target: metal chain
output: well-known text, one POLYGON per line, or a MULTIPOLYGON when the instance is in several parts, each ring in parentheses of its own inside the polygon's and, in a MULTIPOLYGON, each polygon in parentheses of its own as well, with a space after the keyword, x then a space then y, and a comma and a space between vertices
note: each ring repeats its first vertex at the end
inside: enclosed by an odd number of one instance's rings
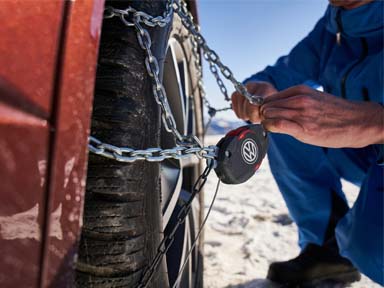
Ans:
MULTIPOLYGON (((197 73, 198 85, 199 90, 203 104, 207 107, 208 111, 207 111, 210 118, 208 122, 210 123, 211 119, 211 118, 215 116, 217 112, 228 111, 226 110, 230 110, 233 108, 231 106, 224 108, 218 109, 213 107, 210 103, 207 98, 203 81, 203 77, 201 61, 198 45, 194 37, 189 37, 192 46, 192 50, 196 72, 197 73)), ((226 101, 230 101, 229 96, 228 98, 227 93, 225 93, 225 99, 226 101)), ((225 92, 227 91, 225 86, 224 85, 225 92)), ((218 79, 216 83, 219 83, 218 79)), ((219 90, 223 91, 222 89, 219 90)))
POLYGON ((174 10, 173 9, 173 4, 174 0, 168 0, 166 3, 166 7, 162 16, 158 16, 154 17, 142 11, 138 11, 130 6, 126 9, 117 9, 110 6, 106 7, 104 13, 104 18, 107 19, 112 18, 116 16, 120 18, 125 25, 131 27, 135 26, 136 19, 141 22, 150 27, 157 27, 155 26, 163 27, 170 23, 172 19, 174 10))
POLYGON ((148 30, 144 29, 141 22, 151 27, 159 26, 163 27, 171 21, 174 12, 173 7, 174 0, 168 0, 166 6, 166 10, 162 16, 154 17, 146 13, 130 7, 124 10, 118 9, 111 7, 106 7, 106 18, 119 17, 124 24, 129 27, 132 26, 136 29, 136 34, 139 45, 144 51, 146 55, 145 60, 145 66, 152 83, 153 95, 157 104, 160 106, 162 113, 162 121, 166 131, 172 133, 176 140, 177 147, 171 149, 151 148, 144 150, 136 150, 126 147, 118 147, 100 141, 94 137, 90 137, 89 150, 99 155, 119 161, 126 162, 133 162, 139 160, 143 160, 157 162, 170 158, 180 159, 195 155, 201 158, 210 158, 210 147, 203 147, 198 138, 194 135, 182 135, 177 129, 176 122, 170 107, 167 97, 165 89, 159 77, 160 70, 158 62, 151 49, 152 42, 148 30))
POLYGON ((151 79, 153 88, 153 94, 157 103, 161 108, 162 112, 162 118, 164 126, 167 131, 172 133, 178 142, 183 142, 186 140, 184 136, 180 134, 176 126, 176 122, 174 118, 167 98, 164 86, 160 80, 159 75, 160 71, 159 66, 157 59, 153 55, 151 49, 151 38, 147 30, 143 28, 139 21, 140 18, 135 18, 134 21, 137 32, 137 37, 140 47, 146 52, 145 65, 148 73, 151 79))
POLYGON ((111 7, 106 7, 105 18, 111 18, 118 16, 124 24, 129 27, 133 26, 136 30, 137 38, 139 44, 146 54, 145 62, 146 70, 152 81, 153 94, 156 102, 160 107, 162 112, 162 121, 167 132, 173 133, 178 145, 182 145, 183 143, 192 144, 196 146, 201 146, 197 138, 195 137, 185 136, 181 135, 176 126, 176 122, 172 113, 166 94, 165 89, 159 77, 160 70, 158 62, 151 50, 152 42, 148 30, 144 29, 141 23, 151 27, 160 26, 158 27, 163 27, 171 22, 174 10, 173 9, 174 0, 168 0, 166 4, 166 9, 162 16, 154 17, 142 11, 138 11, 130 6, 124 10, 111 7))
POLYGON ((200 32, 199 26, 194 23, 192 14, 189 11, 187 5, 184 1, 180 0, 175 0, 175 11, 180 17, 183 23, 187 30, 191 33, 198 45, 203 51, 203 56, 210 64, 211 62, 218 67, 222 75, 233 84, 234 87, 238 92, 246 97, 251 104, 259 105, 263 103, 263 99, 261 96, 253 95, 249 93, 246 87, 241 82, 237 81, 229 67, 225 66, 221 61, 217 53, 209 47, 205 39, 200 32))
POLYGON ((202 80, 202 72, 199 46, 203 51, 203 56, 209 62, 211 72, 215 77, 221 92, 224 94, 225 100, 230 101, 226 88, 218 72, 219 70, 226 79, 232 82, 236 90, 247 98, 251 103, 258 104, 262 104, 262 97, 251 95, 243 84, 235 79, 231 70, 221 62, 220 58, 214 50, 210 49, 200 31, 199 26, 194 23, 192 14, 189 12, 185 2, 180 0, 168 0, 166 3, 166 8, 162 16, 152 16, 142 11, 138 11, 131 7, 124 9, 118 9, 111 7, 106 7, 105 12, 105 18, 119 17, 125 26, 136 28, 138 42, 141 47, 146 52, 145 65, 152 82, 154 96, 156 103, 160 106, 162 113, 162 121, 166 130, 174 135, 178 146, 172 149, 151 148, 144 150, 135 150, 131 148, 123 147, 117 147, 100 141, 94 137, 90 137, 89 150, 92 152, 102 156, 124 162, 133 162, 139 160, 143 160, 155 162, 170 158, 180 159, 194 155, 205 158, 211 158, 211 147, 203 147, 197 137, 193 135, 183 135, 177 130, 176 123, 169 104, 164 87, 159 77, 159 65, 151 50, 152 41, 147 29, 143 28, 142 23, 150 27, 163 27, 171 22, 174 11, 179 15, 183 24, 191 35, 192 51, 195 57, 195 63, 198 73, 198 85, 203 102, 208 109, 208 113, 211 118, 218 112, 231 109, 231 107, 218 109, 212 107, 206 97, 204 86, 202 80))
POLYGON ((215 78, 220 90, 224 96, 224 97, 226 101, 230 101, 230 99, 228 95, 227 89, 218 72, 217 66, 216 66, 214 62, 208 60, 209 62, 209 68, 211 72, 215 78))
POLYGON ((190 212, 192 208, 192 203, 196 195, 201 191, 205 184, 209 175, 212 170, 214 165, 214 161, 209 161, 209 162, 204 171, 199 177, 195 183, 193 187, 192 192, 187 202, 184 203, 182 207, 177 216, 177 221, 175 225, 172 229, 170 233, 163 238, 157 250, 157 252, 150 265, 145 271, 142 278, 138 288, 146 288, 155 273, 158 266, 163 257, 167 252, 171 246, 175 239, 175 235, 180 225, 184 223, 190 212))
POLYGON ((126 147, 119 147, 109 144, 103 143, 94 137, 90 137, 89 142, 89 150, 95 154, 121 162, 131 163, 140 160, 145 160, 151 162, 159 162, 171 158, 179 160, 187 158, 193 155, 195 155, 200 158, 211 159, 215 159, 215 154, 216 146, 196 147, 193 145, 188 145, 180 146, 170 149, 152 148, 148 148, 144 150, 137 150, 126 147))

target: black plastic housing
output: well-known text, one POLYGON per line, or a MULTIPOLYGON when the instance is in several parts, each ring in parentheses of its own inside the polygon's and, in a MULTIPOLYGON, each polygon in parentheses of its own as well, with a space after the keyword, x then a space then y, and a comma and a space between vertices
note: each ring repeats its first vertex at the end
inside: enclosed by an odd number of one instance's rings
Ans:
POLYGON ((217 146, 219 149, 217 159, 217 164, 215 171, 221 181, 226 184, 239 184, 244 182, 254 175, 266 154, 268 147, 268 140, 267 133, 260 124, 253 124, 240 127, 227 133, 218 143, 217 146))

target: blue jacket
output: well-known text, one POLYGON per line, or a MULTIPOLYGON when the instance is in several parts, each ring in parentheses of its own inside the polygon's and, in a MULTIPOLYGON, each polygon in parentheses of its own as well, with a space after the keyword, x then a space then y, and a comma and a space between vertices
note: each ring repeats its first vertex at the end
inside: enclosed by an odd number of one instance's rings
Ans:
POLYGON ((375 1, 351 10, 347 10, 329 5, 324 16, 318 22, 309 35, 297 44, 288 55, 279 58, 274 66, 268 66, 262 71, 245 80, 247 82, 252 80, 265 81, 272 83, 279 91, 298 84, 306 84, 315 88, 322 86, 325 92, 351 100, 373 101, 383 104, 384 92, 384 75, 383 71, 384 61, 384 36, 383 32, 384 22, 384 1, 375 1), (339 33, 339 41, 336 40, 339 33))
POLYGON ((264 71, 258 73, 248 78, 246 82, 252 80, 267 81, 273 84, 279 91, 298 84, 321 85, 327 93, 353 100, 367 100, 383 103, 384 91, 383 73, 384 53, 383 49, 384 1, 376 1, 351 10, 329 6, 325 14, 318 22, 309 35, 296 45, 289 54, 278 59, 276 65, 266 67, 264 71), (340 42, 338 45, 336 33, 340 32, 340 42))

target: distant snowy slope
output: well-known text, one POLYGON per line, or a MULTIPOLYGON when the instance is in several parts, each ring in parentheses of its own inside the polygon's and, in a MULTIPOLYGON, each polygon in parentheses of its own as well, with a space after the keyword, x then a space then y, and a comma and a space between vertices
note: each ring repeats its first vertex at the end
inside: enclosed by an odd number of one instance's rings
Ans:
POLYGON ((231 130, 247 124, 243 121, 233 121, 214 117, 212 120, 207 132, 207 135, 221 135, 225 134, 231 130))

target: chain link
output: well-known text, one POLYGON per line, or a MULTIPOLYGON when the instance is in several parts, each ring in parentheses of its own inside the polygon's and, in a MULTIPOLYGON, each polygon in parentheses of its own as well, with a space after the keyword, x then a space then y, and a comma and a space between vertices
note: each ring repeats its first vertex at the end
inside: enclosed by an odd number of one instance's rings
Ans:
POLYGON ((218 72, 217 66, 211 61, 209 61, 209 67, 211 72, 216 79, 217 85, 218 85, 220 90, 224 96, 224 97, 226 101, 230 101, 230 99, 228 95, 227 89, 218 72))
MULTIPOLYGON (((218 109, 213 107, 208 100, 203 81, 203 75, 202 70, 201 59, 197 42, 196 42, 195 38, 190 36, 189 38, 191 43, 194 62, 195 67, 197 75, 199 93, 204 104, 208 110, 208 116, 209 114, 210 118, 208 121, 209 124, 211 120, 211 118, 215 116, 217 112, 228 111, 226 110, 230 110, 233 108, 231 106, 224 108, 218 109)), ((224 85, 225 93, 225 99, 226 101, 230 101, 229 97, 227 95, 226 91, 227 91, 225 86, 224 85)), ((223 91, 222 89, 219 90, 223 91)))
POLYGON ((158 26, 160 27, 164 27, 169 24, 173 16, 173 4, 174 0, 168 0, 166 3, 166 7, 164 12, 162 16, 158 16, 154 17, 142 11, 138 11, 130 6, 126 9, 117 9, 110 6, 106 7, 104 11, 104 18, 107 19, 112 18, 116 16, 120 18, 125 25, 131 27, 135 26, 135 22, 140 22, 150 27, 154 27, 158 26))
POLYGON ((89 149, 92 153, 121 162, 131 163, 139 160, 143 160, 151 162, 160 162, 170 158, 179 160, 187 158, 193 155, 197 156, 198 158, 211 159, 215 159, 216 146, 198 147, 192 145, 186 144, 169 149, 153 148, 148 148, 144 150, 137 150, 126 147, 119 147, 101 142, 96 137, 90 137, 89 142, 89 149))
POLYGON ((153 55, 151 49, 151 38, 147 30, 143 28, 139 21, 140 18, 135 18, 134 21, 137 32, 137 37, 140 47, 144 50, 146 54, 145 63, 147 71, 150 77, 152 82, 153 94, 157 103, 161 108, 162 112, 162 118, 164 127, 167 131, 172 133, 178 142, 185 142, 185 137, 178 131, 176 126, 176 122, 174 118, 168 101, 164 87, 159 77, 159 71, 160 73, 159 65, 157 59, 153 55))
POLYGON ((263 99, 261 96, 253 95, 249 93, 245 86, 241 82, 237 81, 229 67, 225 66, 220 59, 217 53, 209 47, 205 39, 200 32, 200 29, 198 25, 194 23, 192 14, 189 11, 187 5, 184 1, 180 0, 175 0, 175 11, 180 17, 184 25, 189 31, 194 38, 197 44, 203 51, 203 56, 209 63, 218 67, 222 75, 233 84, 234 87, 238 92, 246 97, 250 103, 257 105, 263 104, 263 99))

